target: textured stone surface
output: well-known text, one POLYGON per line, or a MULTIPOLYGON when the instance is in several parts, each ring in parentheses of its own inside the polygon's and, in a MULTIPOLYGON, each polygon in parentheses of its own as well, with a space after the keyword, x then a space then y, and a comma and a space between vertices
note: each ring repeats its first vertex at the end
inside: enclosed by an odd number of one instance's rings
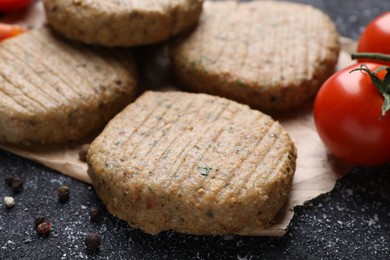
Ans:
POLYGON ((165 232, 155 237, 131 228, 123 221, 117 219, 108 214, 90 186, 57 173, 34 163, 5 152, 0 152, 0 196, 15 195, 16 205, 10 210, 4 204, 0 208, 0 259, 85 259, 93 257, 95 259, 280 259, 352 259, 358 256, 361 259, 384 259, 390 256, 389 243, 390 245, 390 166, 367 170, 355 169, 337 184, 333 191, 309 202, 305 205, 295 209, 296 214, 283 238, 230 236, 216 237, 184 235, 172 232, 165 232), (42 237, 37 235, 34 229, 34 218, 40 212, 51 224, 52 230, 50 235, 42 237), (84 242, 86 233, 97 232, 103 237, 100 250, 92 254, 87 251, 84 242), (14 195, 10 187, 5 184, 4 179, 6 173, 21 177, 25 183, 23 192, 14 195), (71 190, 69 202, 59 203, 57 196, 57 187, 64 184, 69 185, 71 190), (92 206, 102 208, 102 220, 96 223, 90 220, 89 211, 92 206))
POLYGON ((357 40, 367 24, 375 17, 384 12, 388 11, 390 3, 388 1, 378 0, 362 0, 358 1, 354 0, 334 1, 317 0, 291 0, 294 2, 309 4, 314 6, 322 10, 330 16, 335 23, 338 30, 342 36, 352 38, 357 40))

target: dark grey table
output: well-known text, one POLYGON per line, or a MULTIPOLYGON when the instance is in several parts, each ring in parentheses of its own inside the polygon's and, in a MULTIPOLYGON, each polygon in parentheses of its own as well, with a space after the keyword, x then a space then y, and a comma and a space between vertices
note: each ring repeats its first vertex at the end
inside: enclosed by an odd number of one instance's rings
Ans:
MULTIPOLYGON (((154 237, 129 227, 126 223, 111 216, 97 197, 92 187, 37 164, 0 150, 0 198, 13 193, 3 180, 6 173, 19 176, 25 181, 24 190, 15 196, 17 205, 10 210, 0 204, 0 259, 390 259, 390 165, 368 169, 355 168, 344 178, 338 182, 333 190, 295 209, 295 215, 284 237, 277 238, 267 237, 245 237, 233 236, 217 237, 195 236, 166 232, 154 237), (37 236, 33 226, 34 216, 38 213, 45 215, 52 225, 52 233, 46 237, 37 236), (87 251, 84 245, 85 235, 90 232, 96 232, 102 235, 102 243, 99 251, 92 254, 87 251), (64 183, 71 187, 71 199, 66 203, 62 204, 57 201, 56 188, 64 183), (89 220, 89 209, 92 205, 102 208, 102 220, 95 224, 89 220)), ((329 14, 336 24, 339 31, 343 36, 357 39, 366 24, 377 15, 390 9, 390 1, 382 0, 345 0, 341 1, 319 0, 302 0, 297 2, 312 4, 329 14)))

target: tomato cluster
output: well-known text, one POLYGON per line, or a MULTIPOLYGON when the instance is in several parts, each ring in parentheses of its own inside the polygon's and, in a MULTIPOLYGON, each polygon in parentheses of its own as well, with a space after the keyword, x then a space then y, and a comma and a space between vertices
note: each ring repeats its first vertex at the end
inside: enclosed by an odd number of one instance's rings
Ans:
POLYGON ((31 5, 33 1, 34 0, 0 0, 0 12, 6 12, 4 13, 13 12, 19 11, 25 9, 31 5))
POLYGON ((8 38, 13 37, 26 31, 25 30, 23 27, 22 27, 18 25, 13 25, 0 23, 0 41, 8 38))
MULTIPOLYGON (((390 12, 388 12, 383 14, 375 19, 370 23, 368 25, 365 30, 360 37, 357 50, 359 53, 363 53, 367 52, 372 53, 377 53, 390 54, 390 12)), ((363 59, 359 59, 359 62, 366 62, 371 60, 363 59)), ((390 62, 380 62, 389 66, 390 62)))
MULTIPOLYGON (((10 13, 22 11, 26 9, 32 4, 34 0, 0 0, 0 13, 10 13)), ((26 30, 22 27, 17 25, 12 25, 8 24, 0 23, 0 41, 8 38, 13 37, 24 32, 26 30)))
MULTIPOLYGON (((315 124, 320 137, 329 151, 342 160, 356 165, 367 166, 374 166, 390 162, 390 112, 386 112, 390 105, 390 68, 382 67, 390 64, 382 61, 363 58, 357 64, 344 69, 337 72, 326 81, 317 94, 314 105, 314 112, 315 124)), ((376 56, 371 53, 390 54, 390 12, 378 17, 369 24, 359 39, 358 52, 367 53, 367 57, 376 56)))

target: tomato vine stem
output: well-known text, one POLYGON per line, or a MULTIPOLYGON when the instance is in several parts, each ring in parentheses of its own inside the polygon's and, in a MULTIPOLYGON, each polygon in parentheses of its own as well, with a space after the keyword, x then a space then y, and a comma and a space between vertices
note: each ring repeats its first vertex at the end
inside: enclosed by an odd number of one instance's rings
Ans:
POLYGON ((355 53, 351 54, 351 58, 354 60, 355 59, 369 59, 379 61, 390 61, 390 55, 379 53, 361 52, 357 53, 355 53))
POLYGON ((382 119, 390 109, 390 67, 384 66, 379 67, 379 68, 374 71, 372 71, 364 64, 363 64, 358 68, 354 69, 349 72, 351 73, 357 71, 366 72, 369 76, 375 88, 380 92, 384 99, 384 101, 382 107, 382 112, 379 121, 383 120, 382 119), (384 70, 386 70, 386 74, 383 79, 379 78, 377 74, 384 70))

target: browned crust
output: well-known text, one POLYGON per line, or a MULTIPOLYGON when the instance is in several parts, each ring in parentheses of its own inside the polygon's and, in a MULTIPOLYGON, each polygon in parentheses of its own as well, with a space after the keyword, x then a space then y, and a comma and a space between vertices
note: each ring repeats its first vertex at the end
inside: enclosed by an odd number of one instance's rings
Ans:
POLYGON ((319 10, 307 5, 283 2, 256 1, 247 3, 225 2, 207 2, 197 30, 186 37, 179 39, 172 45, 171 52, 172 63, 177 80, 183 87, 193 91, 222 96, 247 104, 266 112, 287 110, 303 103, 315 94, 321 85, 334 71, 340 49, 339 42, 339 36, 334 26, 329 18, 319 10))
POLYGON ((200 94, 191 94, 180 92, 147 92, 116 116, 93 142, 88 153, 89 174, 97 193, 111 213, 127 222, 132 226, 140 228, 151 234, 156 234, 165 230, 173 230, 186 233, 214 235, 229 234, 256 235, 269 225, 277 212, 287 199, 295 170, 296 150, 288 135, 280 125, 268 116, 243 105, 221 98, 200 94))
POLYGON ((0 49, 0 101, 0 142, 19 144, 27 144, 34 143, 43 144, 78 140, 103 127, 108 120, 134 99, 136 90, 136 74, 130 51, 109 50, 97 48, 88 48, 84 46, 67 42, 59 39, 46 30, 32 31, 3 42, 0 49))
POLYGON ((97 44, 109 46, 133 46, 156 43, 167 39, 174 35, 186 30, 195 25, 202 10, 203 0, 185 0, 173 1, 169 0, 153 1, 136 0, 118 1, 96 0, 92 1, 80 0, 43 0, 48 21, 53 28, 69 38, 91 44, 97 44))

